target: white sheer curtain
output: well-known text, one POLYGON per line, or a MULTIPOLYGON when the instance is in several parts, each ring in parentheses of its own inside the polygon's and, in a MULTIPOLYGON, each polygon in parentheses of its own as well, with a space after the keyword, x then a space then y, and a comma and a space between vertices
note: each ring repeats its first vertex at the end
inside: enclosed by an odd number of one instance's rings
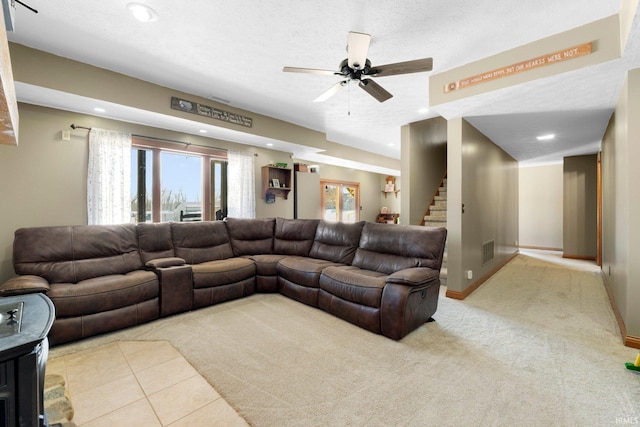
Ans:
POLYGON ((255 218, 255 184, 254 157, 253 155, 230 151, 228 153, 227 185, 228 189, 227 195, 228 213, 228 217, 245 218, 255 218))
POLYGON ((130 193, 131 171, 131 135, 103 129, 92 128, 89 134, 89 152, 87 194, 88 224, 116 224, 131 222, 131 204, 130 193))

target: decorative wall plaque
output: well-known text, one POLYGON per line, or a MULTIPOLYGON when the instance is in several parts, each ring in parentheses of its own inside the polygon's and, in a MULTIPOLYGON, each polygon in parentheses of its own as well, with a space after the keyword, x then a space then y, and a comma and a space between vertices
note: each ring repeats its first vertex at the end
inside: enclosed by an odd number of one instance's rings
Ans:
POLYGON ((469 87, 478 84, 509 76, 513 74, 528 71, 533 69, 550 65, 583 56, 588 55, 592 53, 592 43, 588 42, 580 45, 533 58, 483 73, 446 84, 443 88, 444 93, 451 92, 469 87))
POLYGON ((247 127, 252 127, 252 118, 229 112, 195 102, 175 97, 171 97, 171 108, 182 111, 231 123, 247 127))

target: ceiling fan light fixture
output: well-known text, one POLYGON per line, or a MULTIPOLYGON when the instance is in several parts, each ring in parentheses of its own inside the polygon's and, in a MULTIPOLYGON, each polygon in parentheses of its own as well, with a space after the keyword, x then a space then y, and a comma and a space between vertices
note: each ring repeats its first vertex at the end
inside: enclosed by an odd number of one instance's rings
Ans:
POLYGON ((131 2, 126 5, 127 8, 133 15, 137 20, 144 23, 157 21, 158 15, 156 11, 150 7, 144 4, 136 2, 131 2))

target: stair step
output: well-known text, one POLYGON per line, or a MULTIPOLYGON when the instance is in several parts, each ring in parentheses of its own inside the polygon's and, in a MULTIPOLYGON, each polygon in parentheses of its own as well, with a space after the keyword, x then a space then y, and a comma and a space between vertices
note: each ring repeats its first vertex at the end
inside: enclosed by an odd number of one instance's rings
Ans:
POLYGON ((434 199, 436 201, 445 201, 445 203, 447 199, 445 194, 444 196, 442 195, 437 195, 439 196, 435 196, 434 199))
POLYGON ((430 211, 445 211, 446 213, 447 207, 446 202, 444 202, 440 201, 440 202, 430 206, 430 211))
POLYGON ((440 197, 444 197, 445 200, 447 196, 447 194, 446 190, 444 191, 440 191, 439 194, 440 197))

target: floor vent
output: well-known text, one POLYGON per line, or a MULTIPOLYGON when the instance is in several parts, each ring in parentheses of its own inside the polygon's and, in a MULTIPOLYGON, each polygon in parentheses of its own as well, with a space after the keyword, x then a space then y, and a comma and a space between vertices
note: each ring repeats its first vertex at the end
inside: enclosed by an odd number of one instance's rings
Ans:
POLYGON ((494 259, 494 240, 489 240, 491 241, 484 242, 482 245, 482 263, 483 265, 494 259))

